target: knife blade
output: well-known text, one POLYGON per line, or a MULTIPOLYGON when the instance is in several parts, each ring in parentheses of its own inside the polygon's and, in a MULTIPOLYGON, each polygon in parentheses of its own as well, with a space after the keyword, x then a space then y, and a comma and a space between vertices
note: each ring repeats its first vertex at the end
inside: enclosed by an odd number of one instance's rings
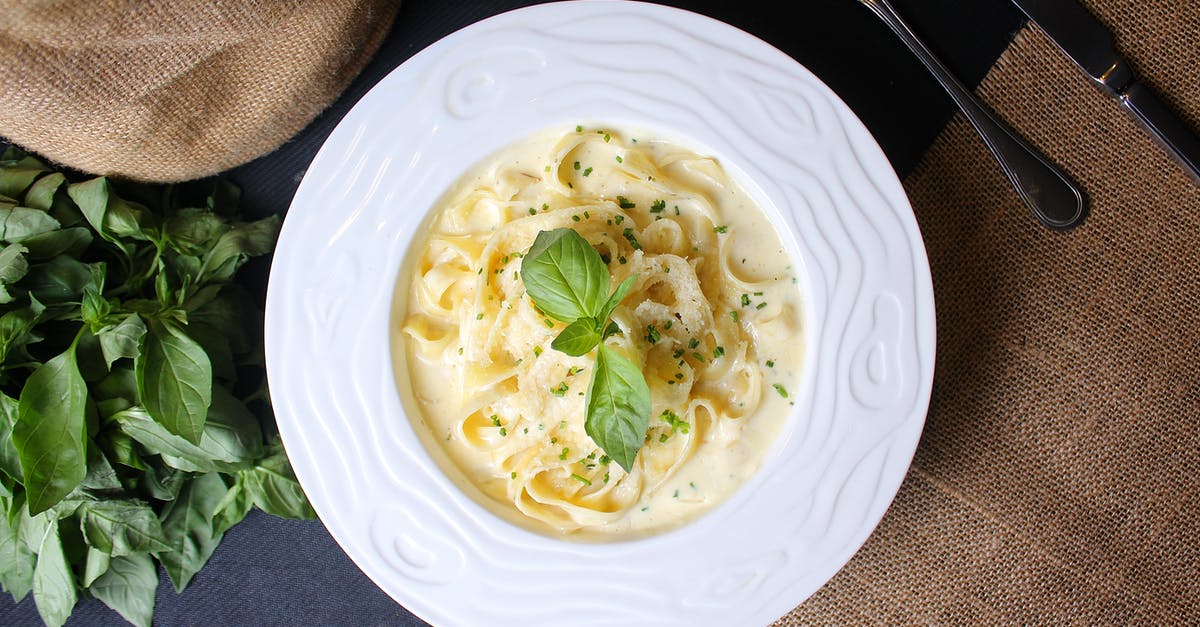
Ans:
POLYGON ((1119 100, 1121 105, 1159 142, 1196 182, 1200 184, 1200 138, 1147 86, 1137 79, 1132 69, 1116 50, 1111 32, 1076 0, 1013 0, 1014 4, 1045 32, 1055 44, 1100 86, 1119 100))

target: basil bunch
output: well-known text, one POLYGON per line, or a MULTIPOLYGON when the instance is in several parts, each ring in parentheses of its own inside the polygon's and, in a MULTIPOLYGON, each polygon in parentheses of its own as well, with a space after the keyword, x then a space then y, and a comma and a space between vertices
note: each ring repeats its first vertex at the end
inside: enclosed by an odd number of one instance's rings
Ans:
POLYGON ((103 177, 74 183, 37 160, 10 148, 0 158, 0 585, 18 601, 32 590, 41 616, 50 625, 63 624, 81 594, 99 598, 135 625, 151 624, 160 563, 180 592, 209 558, 224 534, 254 506, 288 518, 314 516, 287 462, 271 420, 263 425, 246 402, 266 406, 261 343, 261 314, 245 290, 230 280, 247 259, 271 251, 280 225, 277 216, 246 223, 235 216, 239 191, 220 181, 197 207, 187 203, 180 188, 130 185, 119 188, 103 177))
POLYGON ((602 450, 628 472, 644 442, 651 411, 650 390, 640 369, 628 359, 602 342, 620 329, 609 317, 632 288, 637 276, 629 277, 608 294, 611 275, 600 255, 585 239, 572 229, 561 228, 539 233, 522 261, 521 275, 527 293, 538 308, 547 315, 568 325, 552 342, 552 348, 573 356, 581 356, 599 346, 586 397, 585 431, 602 450))

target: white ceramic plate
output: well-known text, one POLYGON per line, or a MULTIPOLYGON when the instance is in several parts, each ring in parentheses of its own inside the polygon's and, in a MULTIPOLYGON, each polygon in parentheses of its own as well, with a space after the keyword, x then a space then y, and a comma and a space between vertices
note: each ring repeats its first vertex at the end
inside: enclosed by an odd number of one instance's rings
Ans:
POLYGON ((401 65, 361 100, 332 133, 307 172, 283 226, 270 277, 266 324, 267 367, 278 424, 297 475, 326 527, 363 571, 406 608, 434 624, 519 625, 740 625, 769 623, 803 601, 835 574, 867 539, 894 496, 911 460, 927 412, 934 365, 934 308, 927 258, 907 197, 880 149, 852 112, 818 79, 783 53, 738 29, 689 12, 639 3, 580 2, 537 6, 497 16, 446 37, 401 65), (389 351, 393 290, 406 249, 431 206, 463 171, 493 151, 547 127, 573 128, 575 124, 627 126, 686 140, 717 156, 761 204, 802 269, 807 335, 804 383, 779 441, 758 474, 723 505, 679 530, 632 542, 585 544, 553 539, 504 523, 454 486, 420 444, 402 405, 389 351))

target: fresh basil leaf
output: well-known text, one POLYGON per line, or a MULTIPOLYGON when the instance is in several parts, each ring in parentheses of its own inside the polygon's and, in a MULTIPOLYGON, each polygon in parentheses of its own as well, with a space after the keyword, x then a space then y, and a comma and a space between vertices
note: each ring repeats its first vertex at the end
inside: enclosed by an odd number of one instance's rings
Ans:
POLYGON ((76 204, 94 231, 111 241, 111 235, 107 233, 104 227, 104 218, 108 208, 109 190, 109 183, 106 177, 100 177, 90 180, 68 185, 68 195, 76 204))
POLYGON ((20 198, 36 179, 48 170, 44 164, 32 157, 26 157, 21 159, 15 164, 0 169, 0 195, 15 199, 20 198))
POLYGON ((159 460, 150 459, 145 464, 145 470, 137 479, 137 489, 139 493, 160 501, 169 502, 175 500, 190 476, 190 473, 176 469, 159 460))
POLYGON ((29 355, 26 349, 27 345, 39 342, 44 338, 35 329, 35 325, 39 323, 46 312, 46 308, 34 297, 31 301, 30 306, 10 311, 0 316, 0 366, 8 365, 11 357, 26 363, 34 361, 29 355))
POLYGON ((12 438, 12 432, 18 417, 19 406, 18 401, 0 391, 0 473, 16 482, 22 482, 22 477, 19 454, 12 438))
POLYGON ((0 250, 0 283, 11 284, 21 279, 28 273, 29 265, 25 255, 29 251, 25 246, 18 244, 11 244, 0 250))
POLYGON ((134 445, 134 440, 127 434, 117 429, 108 429, 97 435, 96 443, 104 451, 107 458, 111 459, 113 463, 119 464, 140 471, 145 471, 149 468, 141 458, 134 445))
POLYGON ((65 174, 55 172, 39 178, 26 192, 24 198, 24 204, 28 207, 49 212, 52 208, 58 191, 66 181, 65 174))
POLYGON ((207 208, 184 208, 165 222, 164 229, 168 245, 182 255, 200 256, 209 251, 221 235, 231 229, 230 225, 223 219, 207 208))
POLYGON ((630 471, 637 454, 643 444, 649 423, 651 408, 650 392, 642 373, 636 365, 607 345, 601 344, 586 397, 587 416, 585 422, 585 431, 599 447, 625 470, 630 471))
POLYGON ((576 320, 563 329, 552 342, 551 348, 572 356, 581 356, 589 352, 600 342, 601 338, 595 318, 584 317, 576 320))
POLYGON ((609 321, 602 334, 602 341, 613 335, 620 333, 621 329, 617 323, 613 321, 609 321))
POLYGON ((147 327, 138 314, 134 313, 126 316, 120 323, 102 328, 97 334, 106 364, 111 369, 113 363, 120 358, 136 358, 139 353, 139 346, 147 331, 147 327))
POLYGON ((222 539, 223 533, 213 531, 213 517, 228 489, 218 473, 210 473, 197 476, 185 484, 179 495, 163 512, 162 525, 170 550, 159 552, 155 555, 163 565, 177 592, 182 592, 187 586, 191 579, 207 562, 222 539))
POLYGON ((217 392, 213 413, 207 424, 199 445, 192 444, 183 438, 171 433, 155 421, 140 407, 133 407, 112 415, 123 430, 152 454, 158 454, 171 467, 190 472, 232 472, 249 466, 262 449, 260 428, 256 420, 244 407, 239 411, 224 407, 228 393, 217 392))
POLYGON ((145 554, 139 554, 112 558, 108 570, 98 578, 89 588, 92 595, 99 599, 131 623, 139 627, 150 627, 154 610, 158 581, 157 571, 150 556, 145 554))
POLYGON ((90 230, 85 227, 71 227, 28 237, 22 240, 21 244, 28 249, 28 257, 35 261, 45 261, 60 255, 79 258, 93 241, 93 237, 90 230))
MULTIPOLYGON (((131 405, 140 403, 140 398, 138 394, 136 375, 134 369, 124 364, 120 364, 110 370, 108 375, 90 388, 91 396, 99 402, 120 399, 124 401, 123 409, 131 405)), ((101 412, 104 418, 111 416, 113 412, 101 412)))
POLYGON ((189 322, 208 326, 224 335, 233 354, 240 355, 250 352, 254 347, 254 340, 261 332, 261 313, 253 303, 251 297, 244 288, 237 284, 208 286, 197 291, 183 306, 189 311, 189 322))
POLYGON ((631 275, 618 285, 603 306, 598 317, 599 320, 608 320, 611 316, 613 312, 623 299, 628 295, 637 279, 637 275, 631 275))
POLYGON ((213 519, 213 534, 222 534, 244 519, 253 506, 253 499, 244 487, 244 480, 240 474, 237 480, 233 486, 229 488, 216 507, 213 519))
POLYGON ((177 325, 169 321, 151 320, 141 352, 135 360, 139 394, 144 406, 151 416, 169 431, 182 437, 194 444, 200 441, 212 396, 212 370, 209 358, 201 346, 192 339, 177 325))
POLYGON ((208 253, 204 255, 198 284, 227 280, 251 257, 267 254, 273 249, 280 227, 280 218, 275 215, 253 222, 234 225, 230 230, 221 235, 208 253))
POLYGON ((108 553, 89 546, 87 553, 83 576, 81 579, 82 586, 86 588, 90 586, 104 573, 109 569, 110 563, 112 558, 108 553))
POLYGON ((87 471, 78 488, 86 490, 93 495, 105 492, 120 492, 123 487, 116 472, 99 446, 96 446, 93 442, 89 442, 87 448, 87 471))
POLYGON ((316 515, 293 473, 282 445, 277 441, 269 448, 272 452, 258 463, 252 470, 242 472, 245 479, 243 486, 259 509, 269 514, 287 518, 314 519, 316 515))
POLYGON ((149 241, 153 240, 157 227, 156 220, 152 214, 143 207, 135 203, 123 200, 114 194, 110 183, 106 177, 101 177, 68 186, 68 195, 74 200, 93 229, 105 239, 117 245, 129 255, 130 245, 119 240, 122 238, 149 241))
POLYGON ((77 599, 75 582, 60 539, 58 520, 50 520, 40 540, 36 565, 34 571, 32 591, 39 614, 49 627, 58 627, 65 623, 72 611, 77 599))
POLYGON ((522 260, 521 275, 526 291, 537 307, 548 315, 560 321, 569 323, 581 317, 596 316, 604 303, 610 279, 608 271, 599 254, 585 239, 572 229, 562 228, 539 232, 532 246, 522 260))
MULTIPOLYGON (((32 588, 36 557, 34 551, 27 546, 28 542, 22 535, 22 526, 19 518, 14 519, 6 515, 0 521, 0 585, 18 602, 26 596, 32 588)), ((8 502, 7 507, 13 506, 8 502)))
POLYGON ((59 304, 79 301, 85 288, 91 280, 91 272, 88 265, 70 257, 58 256, 46 262, 33 265, 19 285, 26 288, 40 301, 47 304, 59 304))
POLYGON ((188 333, 203 349, 209 357, 214 379, 221 381, 234 381, 237 377, 236 366, 230 344, 230 339, 223 329, 214 328, 206 324, 197 322, 193 319, 189 319, 188 333))
POLYGON ((83 501, 77 511, 81 524, 81 529, 89 546, 107 552, 114 557, 152 551, 163 551, 169 549, 159 518, 151 507, 143 501, 129 499, 108 499, 96 501, 83 501))
POLYGON ((20 206, 0 210, 0 240, 18 243, 30 237, 58 230, 61 224, 45 211, 20 206))
POLYGON ((19 397, 18 418, 13 430, 13 441, 19 453, 30 513, 36 514, 50 508, 78 485, 86 474, 85 427, 87 388, 76 366, 73 347, 42 365, 28 378, 19 397))

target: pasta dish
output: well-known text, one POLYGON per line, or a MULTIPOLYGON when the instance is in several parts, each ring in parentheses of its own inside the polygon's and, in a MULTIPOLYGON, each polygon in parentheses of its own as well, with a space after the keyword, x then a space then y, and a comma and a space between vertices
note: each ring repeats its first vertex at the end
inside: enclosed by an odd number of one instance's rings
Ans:
POLYGON ((483 504, 504 517, 539 531, 583 539, 623 539, 659 532, 692 520, 726 498, 756 471, 787 418, 798 385, 802 358, 802 302, 794 265, 769 220, 716 159, 677 144, 627 131, 579 127, 538 134, 500 151, 467 173, 440 201, 415 242, 398 285, 397 360, 402 386, 406 377, 417 407, 409 412, 428 449, 483 504), (629 293, 612 312, 613 332, 602 343, 640 367, 650 394, 650 422, 641 448, 627 472, 589 437, 584 424, 586 395, 596 352, 573 357, 550 346, 565 325, 545 314, 526 293, 520 265, 540 232, 572 228, 597 251, 611 275, 612 287, 634 276, 629 293))

